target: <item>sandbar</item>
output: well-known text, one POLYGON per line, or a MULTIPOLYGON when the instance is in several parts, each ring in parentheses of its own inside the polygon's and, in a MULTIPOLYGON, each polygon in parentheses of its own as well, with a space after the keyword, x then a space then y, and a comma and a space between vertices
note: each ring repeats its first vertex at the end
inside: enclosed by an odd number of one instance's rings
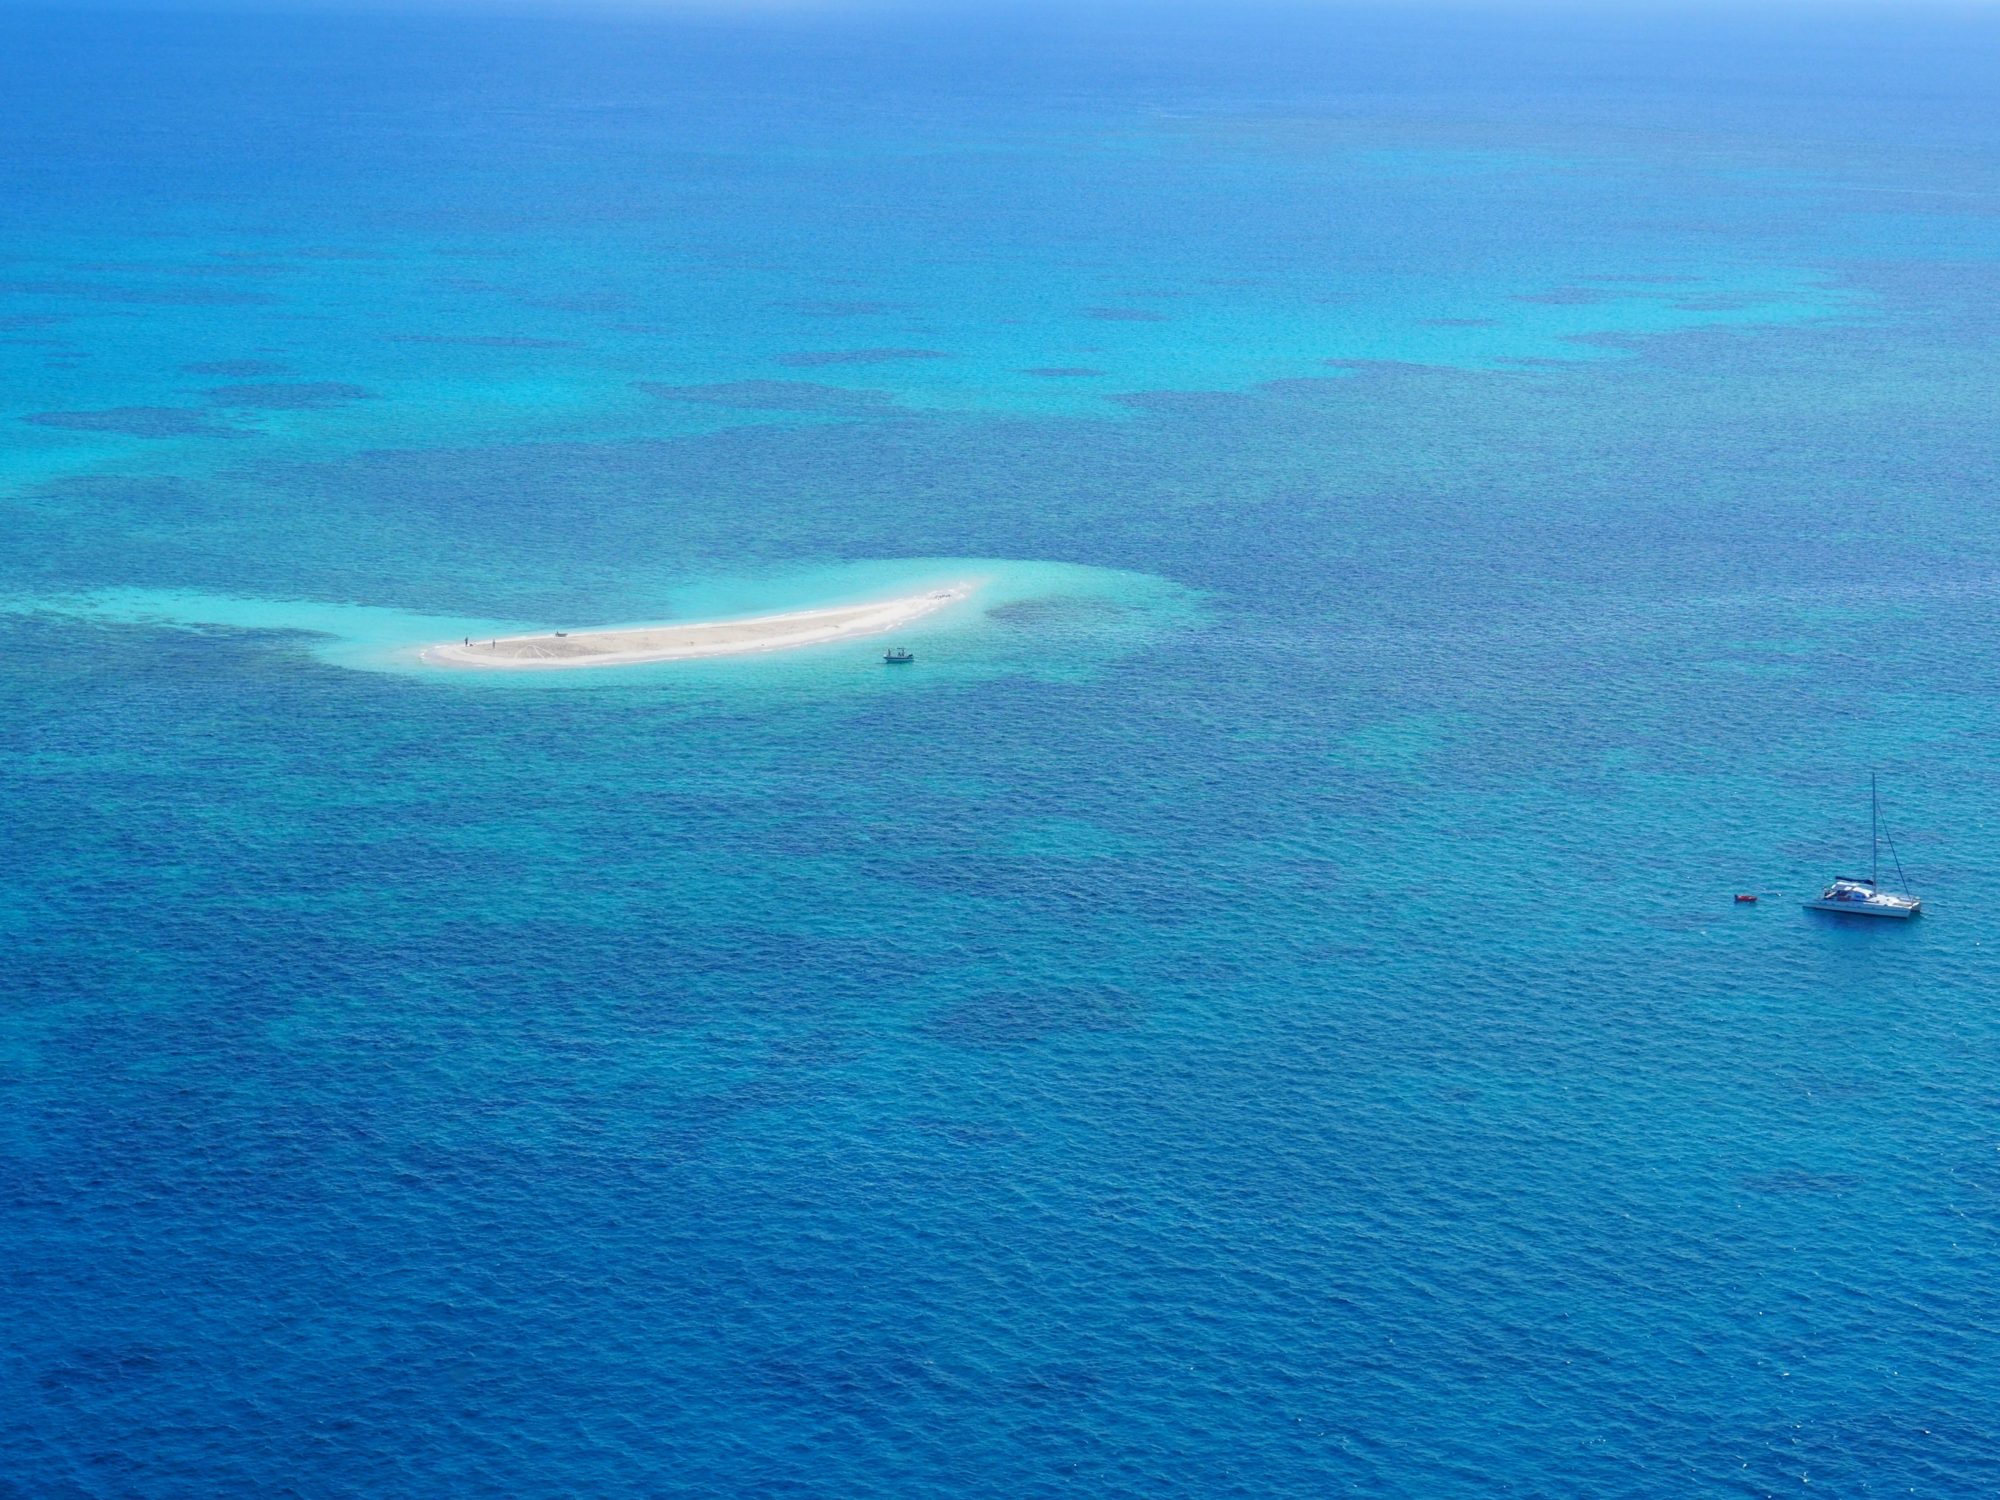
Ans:
POLYGON ((889 632, 970 595, 971 586, 963 584, 893 599, 739 619, 510 636, 429 646, 420 653, 425 661, 447 666, 508 669, 572 668, 683 660, 786 649, 889 632))

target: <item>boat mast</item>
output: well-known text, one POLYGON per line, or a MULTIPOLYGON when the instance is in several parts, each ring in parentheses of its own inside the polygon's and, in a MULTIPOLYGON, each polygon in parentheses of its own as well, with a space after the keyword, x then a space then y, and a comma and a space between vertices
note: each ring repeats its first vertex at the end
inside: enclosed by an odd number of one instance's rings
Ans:
POLYGON ((1876 774, 1871 772, 1871 887, 1879 889, 1878 879, 1879 845, 1879 818, 1876 788, 1876 774))

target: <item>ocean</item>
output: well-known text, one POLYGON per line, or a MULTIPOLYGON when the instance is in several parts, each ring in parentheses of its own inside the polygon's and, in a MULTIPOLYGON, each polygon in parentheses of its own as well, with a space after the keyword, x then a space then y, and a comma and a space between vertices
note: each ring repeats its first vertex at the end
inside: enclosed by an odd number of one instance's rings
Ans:
POLYGON ((1999 813, 2000 15, 1864 7, 1653 12, 1413 8, 391 13, 0 8, 0 1497, 966 1497, 1988 1495, 2000 1489, 2000 917, 1999 813), (514 675, 424 667, 413 647, 480 629, 562 629, 804 608, 973 577, 981 594, 904 635, 918 662, 885 673, 877 640, 702 662, 514 675), (1922 918, 1871 926, 1800 909, 1830 876, 1867 872, 1871 773, 1922 918))

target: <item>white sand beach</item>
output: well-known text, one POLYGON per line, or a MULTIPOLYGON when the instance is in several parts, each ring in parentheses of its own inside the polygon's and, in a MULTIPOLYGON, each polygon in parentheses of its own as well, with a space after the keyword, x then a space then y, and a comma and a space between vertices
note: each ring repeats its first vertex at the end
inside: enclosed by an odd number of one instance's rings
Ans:
POLYGON ((574 668, 682 660, 785 649, 890 632, 970 595, 972 586, 964 584, 884 601, 713 622, 677 623, 591 631, 552 632, 429 646, 421 654, 426 662, 457 667, 512 669, 574 668))

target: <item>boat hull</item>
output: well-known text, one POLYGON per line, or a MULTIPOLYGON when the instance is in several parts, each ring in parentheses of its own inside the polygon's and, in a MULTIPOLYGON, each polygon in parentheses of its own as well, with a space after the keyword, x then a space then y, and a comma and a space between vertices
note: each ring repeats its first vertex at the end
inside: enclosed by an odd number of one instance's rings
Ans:
POLYGON ((1908 903, 1836 901, 1815 899, 1802 903, 1806 908, 1843 915, 1862 916, 1896 919, 1907 919, 1921 913, 1921 902, 1915 901, 1908 903))

